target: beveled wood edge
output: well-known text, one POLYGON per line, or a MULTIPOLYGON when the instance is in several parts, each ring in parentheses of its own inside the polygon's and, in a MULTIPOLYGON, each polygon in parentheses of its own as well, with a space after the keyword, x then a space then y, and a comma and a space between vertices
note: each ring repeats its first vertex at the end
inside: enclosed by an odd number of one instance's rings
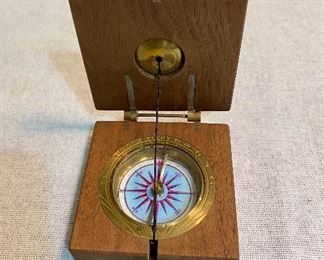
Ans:
MULTIPOLYGON (((146 254, 129 253, 119 252, 113 252, 101 251, 97 250, 95 251, 91 250, 69 249, 73 257, 77 260, 86 260, 84 259, 93 260, 100 260, 104 257, 108 257, 109 256, 111 260, 143 260, 147 258, 146 254)), ((163 255, 159 255, 159 259, 164 260, 239 260, 239 258, 214 257, 210 257, 188 256, 175 256, 163 255)))
POLYGON ((73 248, 73 240, 74 234, 73 236, 76 221, 80 205, 80 199, 84 190, 83 187, 85 183, 85 179, 87 171, 89 164, 90 157, 90 153, 94 144, 93 139, 95 135, 97 124, 98 121, 96 121, 93 128, 91 137, 91 141, 89 149, 85 156, 86 163, 84 168, 82 169, 83 171, 81 172, 82 176, 80 179, 81 184, 80 186, 80 190, 79 194, 76 194, 76 198, 74 202, 75 204, 73 205, 77 204, 74 214, 73 219, 72 229, 70 235, 68 244, 68 248, 70 251, 75 250, 79 250, 73 248))

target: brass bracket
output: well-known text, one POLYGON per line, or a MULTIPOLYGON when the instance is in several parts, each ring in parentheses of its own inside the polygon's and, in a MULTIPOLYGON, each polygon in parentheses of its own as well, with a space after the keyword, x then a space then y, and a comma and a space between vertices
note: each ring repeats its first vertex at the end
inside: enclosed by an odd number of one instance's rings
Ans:
MULTIPOLYGON (((159 117, 168 118, 183 118, 184 120, 186 117, 188 122, 201 122, 201 112, 194 109, 195 105, 195 87, 196 89, 195 75, 190 73, 188 80, 188 111, 185 113, 179 113, 173 114, 169 113, 159 113, 159 117)), ((144 118, 145 117, 155 117, 155 113, 150 112, 146 113, 141 113, 137 111, 135 103, 135 96, 134 92, 133 83, 129 76, 130 75, 123 75, 126 83, 127 95, 129 107, 129 111, 124 111, 124 120, 133 121, 137 121, 140 117, 144 118)))
POLYGON ((187 114, 188 122, 200 122, 201 120, 201 115, 200 111, 196 111, 195 108, 195 102, 196 84, 196 79, 195 74, 190 74, 188 78, 188 112, 187 114))

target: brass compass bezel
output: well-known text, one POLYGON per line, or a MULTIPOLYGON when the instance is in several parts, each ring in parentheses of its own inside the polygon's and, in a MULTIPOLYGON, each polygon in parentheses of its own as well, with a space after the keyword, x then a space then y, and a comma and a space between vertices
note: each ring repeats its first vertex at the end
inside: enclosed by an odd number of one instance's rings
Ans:
MULTIPOLYGON (((195 205, 190 212, 186 215, 166 224, 157 225, 157 231, 156 235, 157 239, 161 239, 175 237, 187 232, 197 226, 207 214, 213 203, 216 191, 215 186, 215 177, 212 169, 209 163, 199 150, 190 144, 174 137, 168 136, 158 136, 158 145, 166 146, 180 150, 187 154, 196 164, 200 170, 200 177, 201 187, 199 196, 195 205)), ((118 227, 122 230, 136 236, 148 239, 152 238, 152 232, 151 225, 139 222, 126 215, 121 209, 116 200, 114 184, 115 172, 116 168, 124 159, 127 155, 135 151, 139 151, 148 147, 154 145, 154 136, 136 139, 129 143, 123 146, 114 153, 106 165, 101 173, 99 184, 100 201, 104 211, 108 218, 118 227)), ((148 159, 144 155, 142 160, 148 159)))

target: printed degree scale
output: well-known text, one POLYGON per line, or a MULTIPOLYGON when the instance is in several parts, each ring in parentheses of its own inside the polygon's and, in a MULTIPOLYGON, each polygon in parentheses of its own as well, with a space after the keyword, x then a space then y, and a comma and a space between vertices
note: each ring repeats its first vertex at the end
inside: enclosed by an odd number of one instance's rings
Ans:
POLYGON ((225 111, 230 109, 248 0, 168 0, 154 1, 150 0, 132 1, 69 0, 83 59, 95 105, 98 110, 124 110, 124 122, 97 122, 95 126, 86 169, 76 212, 69 248, 75 259, 239 259, 239 254, 234 191, 229 132, 228 126, 223 124, 201 124, 201 111, 225 111), (173 117, 173 122, 159 123, 161 117, 173 117), (141 122, 142 117, 152 117, 152 122, 141 122), (164 113, 159 111, 183 111, 187 112, 164 113))

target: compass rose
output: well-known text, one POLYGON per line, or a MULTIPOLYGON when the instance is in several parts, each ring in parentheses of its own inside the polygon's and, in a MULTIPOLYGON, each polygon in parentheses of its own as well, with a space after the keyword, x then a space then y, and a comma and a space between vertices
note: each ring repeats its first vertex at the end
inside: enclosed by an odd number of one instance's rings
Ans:
POLYGON ((124 194, 125 205, 134 218, 147 222, 151 222, 154 203, 154 193, 156 193, 156 205, 155 212, 157 219, 157 223, 164 223, 169 222, 182 215, 187 210, 193 199, 195 187, 186 169, 180 165, 178 165, 174 162, 164 162, 161 160, 157 160, 158 169, 157 180, 154 180, 153 169, 154 167, 152 162, 148 162, 137 170, 132 173, 126 183, 124 188, 119 191, 124 194))

